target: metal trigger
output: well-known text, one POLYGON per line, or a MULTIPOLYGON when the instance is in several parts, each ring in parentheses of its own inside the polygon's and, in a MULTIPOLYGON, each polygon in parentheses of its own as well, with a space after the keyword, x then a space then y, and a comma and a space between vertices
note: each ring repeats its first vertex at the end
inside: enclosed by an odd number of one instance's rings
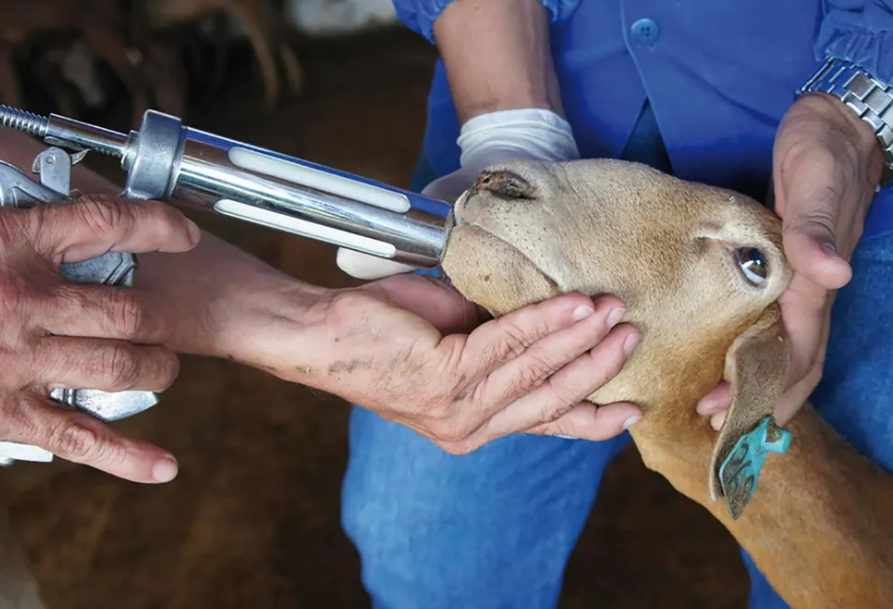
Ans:
MULTIPOLYGON (((40 153, 35 159, 32 166, 32 172, 40 176, 40 183, 67 198, 70 192, 71 184, 71 169, 75 162, 74 157, 64 150, 57 147, 51 147, 40 153)), ((80 152, 75 154, 80 156, 79 161, 84 157, 80 152)))

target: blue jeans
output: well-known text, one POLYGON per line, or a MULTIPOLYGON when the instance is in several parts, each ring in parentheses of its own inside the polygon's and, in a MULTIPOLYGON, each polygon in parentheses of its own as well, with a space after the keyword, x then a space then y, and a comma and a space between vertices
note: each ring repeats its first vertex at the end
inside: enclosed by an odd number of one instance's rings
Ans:
MULTIPOLYGON (((376 609, 435 609, 554 608, 558 603, 565 565, 595 501, 604 470, 631 440, 627 433, 606 442, 591 442, 522 435, 504 437, 467 456, 451 456, 411 430, 354 407, 349 430, 350 458, 343 486, 342 520, 344 529, 361 554, 363 582, 376 609)), ((811 398, 818 411, 861 452, 889 471, 893 471, 893 278, 893 234, 864 238, 853 258, 854 279, 838 294, 833 312, 831 335, 823 380, 811 398)), ((788 608, 742 549, 751 580, 750 609, 788 608)), ((423 162, 413 178, 417 190, 435 178, 423 162)))

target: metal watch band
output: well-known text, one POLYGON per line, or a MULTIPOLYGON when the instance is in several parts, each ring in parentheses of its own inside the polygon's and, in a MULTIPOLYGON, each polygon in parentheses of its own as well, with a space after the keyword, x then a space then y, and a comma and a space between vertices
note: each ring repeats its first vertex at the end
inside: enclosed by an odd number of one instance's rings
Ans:
POLYGON ((853 63, 831 57, 820 69, 797 93, 797 97, 812 92, 823 92, 834 96, 842 101, 873 129, 881 147, 885 168, 879 188, 887 187, 893 180, 893 93, 890 85, 879 81, 853 63))

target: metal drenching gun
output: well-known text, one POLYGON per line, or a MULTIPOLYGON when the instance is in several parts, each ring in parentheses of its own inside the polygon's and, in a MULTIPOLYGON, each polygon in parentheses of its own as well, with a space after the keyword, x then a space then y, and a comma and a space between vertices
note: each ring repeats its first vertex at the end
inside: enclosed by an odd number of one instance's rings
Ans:
MULTIPOLYGON (((31 168, 37 179, 0 160, 0 206, 27 207, 64 201, 71 197, 71 170, 90 150, 119 159, 126 178, 123 196, 132 199, 165 201, 181 207, 197 208, 421 268, 437 267, 446 241, 445 218, 449 211, 449 204, 351 174, 187 127, 176 117, 150 110, 145 113, 139 130, 124 134, 54 114, 45 117, 0 105, 0 125, 25 131, 43 140, 49 147, 37 156, 31 168)), ((156 393, 143 391, 103 392, 85 387, 52 391, 50 398, 106 421, 128 418, 159 403, 156 393)), ((135 255, 110 252, 92 260, 62 265, 62 275, 72 282, 131 286, 138 265, 135 255)), ((0 464, 9 464, 17 460, 52 461, 53 455, 37 447, 0 441, 0 464)))

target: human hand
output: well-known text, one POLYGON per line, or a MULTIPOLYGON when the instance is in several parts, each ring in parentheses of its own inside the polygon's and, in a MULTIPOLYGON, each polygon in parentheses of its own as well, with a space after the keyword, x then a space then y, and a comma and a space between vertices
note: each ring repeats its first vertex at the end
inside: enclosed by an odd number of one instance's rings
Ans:
MULTIPOLYGON (((567 436, 598 440, 615 436, 642 414, 636 405, 620 403, 598 407, 580 402, 617 374, 640 337, 636 329, 626 324, 612 326, 622 317, 622 302, 610 296, 594 302, 586 296, 571 294, 520 309, 504 317, 483 323, 478 309, 441 281, 415 275, 398 275, 353 289, 326 292, 304 311, 298 323, 262 323, 251 330, 256 351, 247 362, 284 379, 327 391, 417 431, 449 452, 466 453, 500 437, 516 432, 567 436)), ((294 299, 305 298, 303 290, 294 299)))
MULTIPOLYGON (((783 221, 784 249, 794 271, 790 284, 779 300, 785 327, 791 345, 791 361, 785 391, 776 408, 776 418, 782 426, 792 418, 809 397, 821 379, 828 341, 831 308, 836 291, 850 281, 852 273, 849 261, 862 234, 865 219, 881 177, 883 161, 875 136, 871 129, 840 101, 826 94, 812 94, 800 98, 790 109, 780 124, 774 148, 773 177, 776 211, 783 221)), ((730 387, 722 383, 699 402, 697 409, 700 414, 711 416, 711 423, 716 430, 721 427, 731 402, 730 387)))
POLYGON ((168 340, 170 316, 163 313, 161 302, 147 307, 148 298, 133 289, 70 283, 60 275, 60 263, 88 260, 110 251, 132 252, 187 252, 198 243, 200 232, 194 224, 173 208, 156 202, 131 202, 103 196, 88 196, 75 201, 26 209, 0 209, 0 308, 0 345, 0 440, 38 446, 63 459, 87 465, 126 479, 139 482, 165 482, 176 476, 176 461, 158 447, 120 434, 93 417, 52 401, 48 396, 54 388, 86 388, 108 391, 139 390, 162 391, 172 383, 179 371, 176 355, 160 345, 168 340))

